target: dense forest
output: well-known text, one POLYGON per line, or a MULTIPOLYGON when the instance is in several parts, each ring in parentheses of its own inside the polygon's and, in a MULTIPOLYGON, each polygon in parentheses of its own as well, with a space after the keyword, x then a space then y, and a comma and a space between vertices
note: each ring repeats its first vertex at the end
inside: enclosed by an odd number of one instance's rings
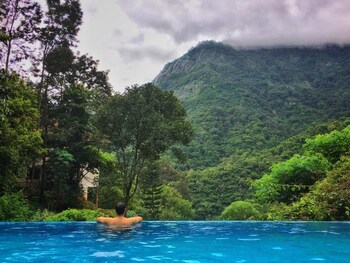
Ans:
POLYGON ((176 95, 184 104, 195 132, 192 142, 184 149, 188 157, 187 165, 177 165, 179 169, 188 170, 188 179, 193 206, 196 211, 197 218, 217 218, 224 209, 232 202, 255 198, 252 182, 267 173, 273 164, 287 160, 295 154, 300 154, 306 139, 321 134, 328 133, 335 129, 342 130, 348 123, 346 118, 350 116, 349 102, 350 98, 349 81, 350 46, 334 46, 257 49, 237 49, 224 44, 206 40, 194 47, 177 60, 167 64, 155 79, 155 83, 164 89, 173 89, 176 95))
POLYGON ((128 203, 129 215, 138 214, 149 220, 216 219, 295 220, 350 220, 350 106, 350 46, 344 46, 256 49, 236 49, 227 45, 211 41, 200 43, 180 58, 166 65, 152 83, 127 87, 122 94, 113 92, 113 88, 108 82, 108 72, 98 70, 98 61, 87 54, 82 55, 77 49, 77 35, 82 22, 83 14, 78 0, 47 1, 47 11, 33 0, 3 0, 0 5, 0 46, 0 221, 42 220, 92 220, 101 215, 114 215, 113 208, 117 201, 128 203), (96 175, 87 200, 83 198, 82 180, 89 174, 96 175))

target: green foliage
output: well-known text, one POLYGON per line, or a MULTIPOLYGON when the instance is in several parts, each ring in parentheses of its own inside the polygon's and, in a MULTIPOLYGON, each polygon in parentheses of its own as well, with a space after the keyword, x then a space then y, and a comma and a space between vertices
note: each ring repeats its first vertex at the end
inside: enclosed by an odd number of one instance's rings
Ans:
POLYGON ((156 77, 155 81, 161 88, 174 90, 175 93, 183 102, 195 130, 194 138, 186 149, 189 156, 189 166, 194 169, 201 169, 218 165, 223 157, 236 156, 249 152, 257 152, 274 147, 292 136, 302 133, 316 124, 344 117, 350 116, 350 109, 347 105, 350 98, 348 88, 350 81, 348 77, 350 65, 349 46, 340 47, 328 46, 322 49, 310 48, 277 48, 271 49, 237 50, 227 45, 208 41, 201 43, 180 58, 166 65, 163 71, 156 77))
POLYGON ((164 186, 162 190, 161 208, 161 212, 159 218, 161 220, 188 220, 194 218, 195 212, 192 207, 191 202, 183 198, 177 190, 169 186, 164 186))
MULTIPOLYGON (((349 71, 350 66, 349 47, 326 46, 322 49, 310 48, 284 48, 245 50, 238 50, 226 45, 209 41, 201 43, 180 58, 166 65, 161 73, 155 78, 155 83, 165 90, 174 90, 175 95, 183 102, 194 129, 194 138, 184 150, 189 158, 185 165, 177 164, 180 169, 189 170, 189 194, 198 219, 207 219, 214 218, 232 202, 252 198, 253 189, 249 188, 252 181, 268 173, 270 165, 288 160, 295 154, 304 155, 305 150, 302 146, 307 138, 341 129, 349 123, 350 109, 347 105, 350 100, 350 94, 347 88, 350 84, 349 71)), ((283 182, 276 178, 263 177, 260 182, 266 186, 260 188, 259 198, 265 202, 285 201, 290 203, 296 201, 305 193, 309 191, 314 182, 325 176, 325 162, 322 158, 321 153, 329 162, 335 163, 320 151, 317 157, 306 157, 309 166, 321 164, 320 170, 315 169, 315 173, 308 168, 297 168, 296 164, 285 165, 295 168, 296 174, 290 173, 283 182)), ((344 152, 339 148, 338 153, 344 152)), ((307 151, 313 152, 311 148, 307 151)))
POLYGON ((196 210, 196 219, 213 219, 217 217, 225 207, 229 205, 233 201, 247 198, 247 190, 249 187, 248 181, 235 175, 235 165, 223 165, 216 168, 209 168, 199 172, 193 171, 189 171, 188 180, 191 194, 190 194, 194 209, 196 210))
POLYGON ((76 38, 81 24, 82 24, 82 16, 83 14, 80 6, 80 2, 76 0, 55 1, 49 0, 47 3, 48 11, 45 17, 45 26, 40 32, 39 38, 43 45, 46 45, 47 50, 51 50, 56 47, 68 45, 73 46, 77 40, 76 38))
POLYGON ((54 75, 55 74, 64 73, 69 70, 72 66, 73 61, 74 57, 73 53, 69 47, 65 46, 59 46, 54 49, 49 53, 48 53, 44 62, 45 62, 45 67, 48 72, 49 73, 54 75))
POLYGON ((98 149, 94 144, 94 129, 91 122, 91 115, 89 112, 89 100, 91 99, 92 93, 84 85, 74 85, 64 91, 60 100, 50 111, 49 117, 53 125, 49 128, 49 132, 47 138, 47 142, 51 147, 47 164, 46 171, 47 176, 46 181, 46 191, 45 195, 48 208, 57 211, 65 209, 69 207, 77 207, 77 200, 81 193, 80 182, 84 176, 84 173, 89 172, 96 173, 98 168, 103 160, 98 149))
POLYGON ((234 201, 236 202, 232 202, 228 207, 227 206, 221 214, 221 218, 227 220, 255 220, 259 218, 259 212, 255 207, 255 205, 248 201, 234 201))
POLYGON ((146 214, 144 214, 144 218, 154 220, 159 219, 159 215, 161 212, 161 198, 163 182, 162 181, 160 172, 160 167, 156 163, 152 163, 154 164, 149 165, 145 171, 141 182, 142 194, 143 206, 146 210, 146 214))
POLYGON ((315 188, 310 195, 320 203, 325 204, 332 220, 350 220, 350 155, 344 155, 341 159, 336 165, 333 170, 328 173, 326 178, 318 183, 315 188))
POLYGON ((33 214, 30 219, 30 221, 35 222, 41 222, 45 221, 45 218, 47 218, 51 217, 55 215, 55 213, 46 209, 42 210, 37 209, 33 214))
POLYGON ((314 139, 306 139, 305 150, 311 151, 323 154, 330 162, 334 163, 339 161, 340 157, 346 153, 350 153, 350 125, 340 131, 336 130, 328 134, 321 135, 317 135, 314 139))
POLYGON ((1 105, 0 116, 0 196, 5 190, 10 191, 16 187, 17 180, 26 176, 28 169, 28 165, 32 160, 37 158, 45 152, 42 146, 42 141, 40 134, 37 130, 38 113, 36 97, 34 92, 15 74, 9 74, 2 70, 0 73, 0 101, 1 105))
POLYGON ((350 146, 349 133, 349 125, 344 129, 317 136, 313 139, 307 139, 303 149, 310 151, 301 156, 297 154, 287 161, 274 165, 270 174, 264 176, 252 184, 257 188, 256 195, 261 202, 282 202, 289 205, 279 206, 273 206, 269 209, 267 219, 278 220, 344 220, 349 219, 350 209, 350 195, 349 188, 350 182, 349 171, 350 165, 348 151, 350 146), (314 174, 313 180, 308 182, 310 186, 302 193, 308 193, 300 198, 301 190, 305 190, 301 187, 301 179, 305 180, 305 174, 310 174, 307 178, 311 178, 314 174), (332 166, 329 161, 337 163, 332 166), (297 189, 299 195, 294 195, 297 189), (319 174, 324 174, 320 178, 319 174))
MULTIPOLYGON (((60 213, 52 215, 49 215, 44 218, 44 221, 95 221, 97 217, 102 216, 106 216, 105 213, 100 210, 92 210, 84 209, 80 210, 76 209, 69 209, 60 213)), ((110 216, 110 215, 111 214, 107 215, 110 216)))
POLYGON ((329 220, 330 218, 329 214, 329 210, 326 203, 320 202, 314 198, 302 197, 299 201, 292 204, 288 206, 282 206, 278 207, 276 206, 272 207, 268 213, 268 220, 279 220, 286 221, 284 220, 293 221, 299 220, 308 221, 320 221, 329 220))
POLYGON ((59 210, 64 208, 66 204, 70 202, 73 198, 75 202, 74 195, 73 185, 69 185, 70 180, 70 173, 72 164, 74 161, 74 156, 66 150, 61 149, 53 149, 50 153, 50 157, 47 163, 47 171, 49 175, 46 182, 48 189, 52 189, 46 192, 47 207, 52 210, 59 210))
POLYGON ((265 175, 260 179, 254 182, 253 186, 256 188, 256 197, 263 202, 272 202, 277 201, 279 202, 290 203, 300 198, 301 194, 308 192, 311 186, 317 181, 321 179, 325 176, 327 170, 330 166, 328 161, 321 155, 295 155, 290 159, 284 162, 276 164, 271 168, 271 173, 265 175))
POLYGON ((96 184, 98 187, 99 203, 99 207, 107 209, 110 209, 115 207, 117 200, 123 200, 122 177, 118 168, 116 158, 114 153, 111 153, 100 151, 101 159, 101 163, 98 176, 96 180, 96 184))
POLYGON ((31 211, 30 206, 23 193, 24 192, 17 192, 15 193, 6 193, 0 197, 0 221, 29 221, 33 213, 33 211, 31 211))
POLYGON ((127 89, 123 95, 117 94, 111 97, 107 104, 102 106, 98 114, 98 125, 101 131, 107 138, 110 142, 110 147, 116 154, 119 171, 123 178, 123 185, 124 201, 126 205, 136 192, 138 188, 138 183, 143 169, 146 164, 158 160, 161 154, 176 144, 181 143, 188 143, 192 134, 191 124, 186 120, 186 112, 176 97, 170 92, 161 90, 150 82, 140 87, 136 86, 127 89))

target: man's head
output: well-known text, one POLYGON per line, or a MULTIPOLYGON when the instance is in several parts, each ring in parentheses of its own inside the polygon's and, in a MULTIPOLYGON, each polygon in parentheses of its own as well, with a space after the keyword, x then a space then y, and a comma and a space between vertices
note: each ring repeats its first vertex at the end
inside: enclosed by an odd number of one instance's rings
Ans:
POLYGON ((123 215, 125 213, 126 207, 124 203, 121 202, 117 204, 115 210, 117 214, 118 215, 123 215))

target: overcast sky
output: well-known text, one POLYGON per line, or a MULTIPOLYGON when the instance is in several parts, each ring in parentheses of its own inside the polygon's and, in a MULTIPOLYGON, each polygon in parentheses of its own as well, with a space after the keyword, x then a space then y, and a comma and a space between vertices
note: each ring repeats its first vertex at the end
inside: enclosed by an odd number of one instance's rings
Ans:
POLYGON ((186 53, 189 48, 204 40, 212 40, 223 41, 234 46, 250 47, 256 46, 293 45, 309 45, 329 43, 350 43, 350 0, 200 0, 80 0, 84 14, 83 23, 79 35, 79 50, 83 53, 87 53, 100 61, 100 69, 109 70, 110 82, 116 91, 123 91, 125 87, 134 84, 141 84, 152 81, 161 70, 165 64, 186 53))

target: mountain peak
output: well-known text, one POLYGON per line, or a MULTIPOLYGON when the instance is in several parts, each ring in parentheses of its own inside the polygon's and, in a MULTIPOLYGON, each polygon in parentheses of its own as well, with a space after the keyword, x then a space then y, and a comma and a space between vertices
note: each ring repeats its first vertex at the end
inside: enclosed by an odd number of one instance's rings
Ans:
POLYGON ((188 52, 189 53, 193 52, 194 51, 205 49, 221 49, 226 50, 228 49, 232 50, 233 48, 233 47, 228 45, 221 42, 216 41, 212 40, 207 40, 199 42, 196 46, 190 48, 188 52))
POLYGON ((203 62, 208 62, 212 63, 219 62, 224 62, 230 60, 239 56, 239 52, 232 47, 221 42, 210 40, 199 42, 195 47, 190 48, 188 52, 181 57, 165 65, 162 71, 158 74, 154 80, 155 83, 160 83, 163 79, 167 79, 174 73, 178 74, 185 73, 192 69, 196 65, 203 62))

